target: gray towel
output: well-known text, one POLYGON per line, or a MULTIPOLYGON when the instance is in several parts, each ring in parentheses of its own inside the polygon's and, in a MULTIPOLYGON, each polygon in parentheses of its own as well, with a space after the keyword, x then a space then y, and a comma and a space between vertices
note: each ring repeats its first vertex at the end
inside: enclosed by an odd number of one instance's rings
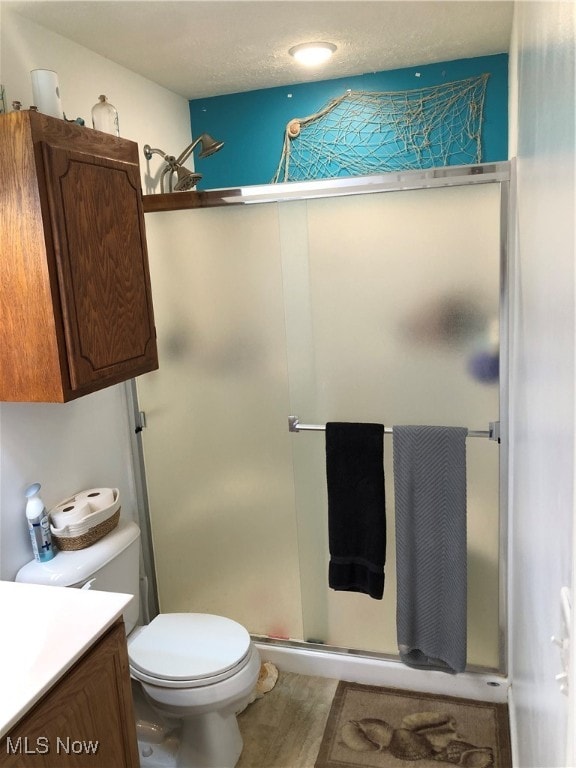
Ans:
POLYGON ((466 484, 466 443, 467 429, 458 427, 393 426, 393 441, 397 562, 397 637, 401 660, 409 666, 453 672, 463 672, 466 665, 467 617, 466 484))

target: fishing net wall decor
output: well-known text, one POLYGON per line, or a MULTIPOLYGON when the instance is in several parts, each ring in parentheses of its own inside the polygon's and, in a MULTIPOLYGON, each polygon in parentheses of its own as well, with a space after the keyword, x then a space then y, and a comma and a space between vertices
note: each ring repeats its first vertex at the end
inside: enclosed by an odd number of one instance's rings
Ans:
POLYGON ((286 126, 283 149, 278 167, 272 183, 352 176, 453 165, 481 163, 481 133, 486 87, 489 73, 467 79, 408 91, 388 92, 348 91, 308 117, 292 119, 286 126))

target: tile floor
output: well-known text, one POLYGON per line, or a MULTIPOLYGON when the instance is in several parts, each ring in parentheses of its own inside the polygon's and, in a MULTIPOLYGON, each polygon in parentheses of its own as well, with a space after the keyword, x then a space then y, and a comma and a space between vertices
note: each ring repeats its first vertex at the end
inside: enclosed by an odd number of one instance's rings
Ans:
POLYGON ((333 679, 300 675, 280 671, 278 680, 274 688, 252 704, 237 717, 244 742, 244 749, 236 768, 313 768, 338 681, 333 679))

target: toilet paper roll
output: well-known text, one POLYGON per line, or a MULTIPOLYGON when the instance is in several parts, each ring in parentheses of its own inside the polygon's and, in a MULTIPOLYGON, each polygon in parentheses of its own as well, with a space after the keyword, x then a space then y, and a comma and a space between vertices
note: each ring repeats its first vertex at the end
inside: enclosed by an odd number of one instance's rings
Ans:
POLYGON ((81 521, 91 513, 91 509, 88 501, 81 501, 69 500, 58 505, 50 510, 49 516, 55 528, 61 528, 71 523, 76 523, 81 521))
POLYGON ((92 488, 76 494, 75 501, 79 503, 88 503, 92 511, 97 511, 105 509, 109 507, 115 503, 118 497, 118 490, 110 488, 92 488))
POLYGON ((36 69, 31 71, 32 88, 34 104, 41 113, 62 119, 63 117, 63 111, 60 96, 58 77, 57 73, 51 70, 41 69, 36 69))

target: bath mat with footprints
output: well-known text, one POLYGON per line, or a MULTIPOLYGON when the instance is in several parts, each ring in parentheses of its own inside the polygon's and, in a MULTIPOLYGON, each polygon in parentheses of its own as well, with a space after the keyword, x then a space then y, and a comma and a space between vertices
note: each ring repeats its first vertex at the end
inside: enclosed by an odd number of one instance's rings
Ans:
POLYGON ((439 768, 457 765, 463 768, 508 768, 512 767, 507 705, 343 682, 339 682, 324 733, 315 768, 434 768, 439 768))

